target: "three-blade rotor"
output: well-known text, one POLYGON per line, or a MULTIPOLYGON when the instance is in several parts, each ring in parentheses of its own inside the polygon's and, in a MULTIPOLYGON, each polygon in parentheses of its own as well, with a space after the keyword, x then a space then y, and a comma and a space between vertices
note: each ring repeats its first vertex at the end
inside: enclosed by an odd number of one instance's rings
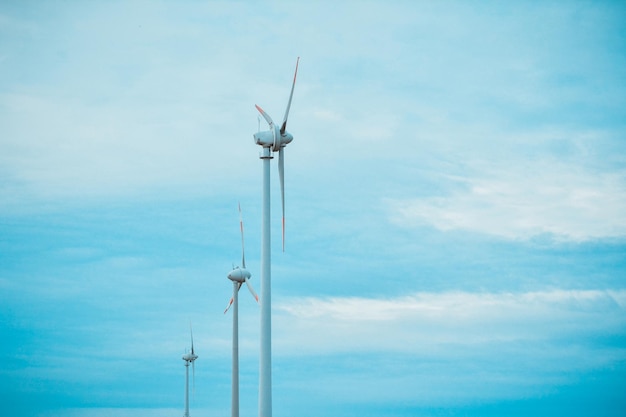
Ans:
POLYGON ((191 354, 192 360, 191 358, 192 370, 192 379, 193 383, 192 385, 192 389, 195 395, 195 361, 198 357, 195 353, 194 349, 193 338, 193 334, 191 324, 190 322, 190 326, 191 346, 191 354))
MULTIPOLYGON (((257 302, 259 302, 259 298, 257 294, 254 290, 250 282, 251 274, 246 268, 245 258, 244 229, 240 204, 239 203, 240 227, 242 247, 242 267, 236 267, 226 276, 232 281, 238 283, 237 290, 238 292, 241 287, 244 282, 248 289, 257 302)), ((224 315, 229 310, 235 300, 232 296, 224 312, 224 315)))
POLYGON ((193 390, 195 393, 195 361, 198 357, 199 356, 195 354, 193 340, 193 333, 192 328, 190 322, 191 347, 191 352, 183 355, 182 358, 188 365, 189 363, 192 365, 193 385, 193 390))
POLYGON ((260 106, 256 105, 255 106, 259 112, 268 123, 270 130, 256 133, 254 136, 256 143, 275 152, 278 152, 278 165, 281 195, 282 217, 282 247, 283 253, 285 248, 285 204, 284 181, 284 154, 286 145, 292 141, 293 137, 290 133, 286 131, 288 117, 296 81, 299 61, 299 56, 297 61, 291 90, 283 121, 280 129, 276 126, 271 118, 260 106))

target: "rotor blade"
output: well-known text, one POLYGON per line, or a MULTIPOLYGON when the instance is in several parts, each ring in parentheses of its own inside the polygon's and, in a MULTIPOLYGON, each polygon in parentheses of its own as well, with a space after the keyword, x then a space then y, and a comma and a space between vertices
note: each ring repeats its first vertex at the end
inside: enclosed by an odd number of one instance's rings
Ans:
POLYGON ((190 326, 191 342, 191 354, 194 355, 194 350, 193 339, 193 335, 191 323, 190 321, 190 326))
POLYGON ((232 305, 234 301, 234 299, 232 296, 231 298, 225 310, 224 309, 224 314, 226 314, 229 309, 232 305))
POLYGON ((244 240, 244 229, 241 210, 240 203, 238 203, 240 220, 241 242, 242 240, 242 266, 245 270, 246 266, 245 261, 244 240))
POLYGON ((270 126, 272 128, 274 124, 270 116, 259 106, 255 104, 255 106, 259 112, 264 118, 270 126))
POLYGON ((259 302, 259 298, 258 296, 252 287, 252 286, 250 283, 248 277, 247 279, 246 277, 245 282, 249 290, 257 302, 257 303, 259 302))
POLYGON ((284 118, 283 123, 280 130, 282 136, 285 132, 288 116, 291 104, 295 85, 299 61, 299 56, 297 59, 293 82, 291 91, 289 99, 284 118))
POLYGON ((284 253, 285 247, 285 207, 284 184, 284 155, 285 149, 283 146, 279 151, 279 159, 278 164, 279 174, 281 193, 282 215, 282 249, 284 253))

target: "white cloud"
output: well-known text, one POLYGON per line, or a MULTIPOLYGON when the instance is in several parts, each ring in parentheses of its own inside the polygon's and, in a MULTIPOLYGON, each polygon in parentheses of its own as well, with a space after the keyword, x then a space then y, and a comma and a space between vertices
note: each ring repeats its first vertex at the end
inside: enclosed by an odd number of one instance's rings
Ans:
POLYGON ((574 290, 553 289, 547 291, 490 293, 451 292, 443 293, 416 293, 392 299, 376 299, 359 297, 293 298, 278 305, 274 328, 274 348, 280 357, 298 356, 298 361, 327 356, 341 358, 342 367, 323 367, 324 361, 318 359, 321 365, 310 373, 311 386, 315 386, 313 394, 323 398, 340 392, 342 397, 357 403, 389 401, 431 406, 446 406, 479 402, 487 400, 540 396, 555 387, 575 383, 572 374, 614 367, 626 359, 626 350, 621 346, 608 344, 602 339, 626 332, 626 291, 574 290), (369 392, 367 398, 363 398, 362 392, 369 392))
POLYGON ((547 342, 558 340, 566 336, 583 337, 605 333, 624 332, 626 325, 626 291, 574 290, 555 290, 518 293, 475 293, 459 292, 437 293, 417 293, 393 299, 373 299, 357 297, 295 298, 279 304, 277 346, 283 352, 317 353, 382 351, 418 354, 444 353, 444 346, 487 346, 492 343, 547 342))
POLYGON ((622 237, 626 235, 626 172, 598 172, 555 160, 530 162, 518 165, 512 160, 511 165, 491 169, 482 174, 460 178, 452 178, 450 182, 462 185, 444 196, 396 200, 390 201, 393 222, 404 225, 428 224, 442 231, 461 230, 483 233, 510 239, 526 239, 545 234, 553 235, 557 239, 580 241, 602 238, 622 237))

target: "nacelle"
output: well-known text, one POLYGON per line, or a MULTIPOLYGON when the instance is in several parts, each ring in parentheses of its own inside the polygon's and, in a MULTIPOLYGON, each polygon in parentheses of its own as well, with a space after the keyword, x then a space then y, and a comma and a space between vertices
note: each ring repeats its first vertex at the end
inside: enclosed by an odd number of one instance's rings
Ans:
POLYGON ((272 148, 273 151, 279 151, 283 147, 288 144, 293 140, 293 136, 288 132, 283 133, 281 136, 279 128, 275 128, 275 130, 271 130, 258 132, 253 135, 256 144, 265 147, 272 148))
POLYGON ((253 135, 254 137, 255 142, 257 145, 261 145, 263 147, 272 147, 274 144, 274 138, 275 132, 271 131, 273 130, 269 130, 267 131, 262 131, 258 132, 253 135))
POLYGON ((245 269, 241 268, 235 268, 227 276, 230 280, 238 282, 244 282, 246 278, 248 280, 251 276, 250 272, 245 269))

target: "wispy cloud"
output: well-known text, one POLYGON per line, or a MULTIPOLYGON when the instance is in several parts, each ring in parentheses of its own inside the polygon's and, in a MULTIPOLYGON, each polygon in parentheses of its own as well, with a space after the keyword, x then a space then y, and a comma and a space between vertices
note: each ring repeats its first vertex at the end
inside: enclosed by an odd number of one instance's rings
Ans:
POLYGON ((626 171, 606 171, 598 172, 575 165, 552 160, 526 161, 517 165, 492 167, 485 172, 465 177, 451 177, 448 184, 456 184, 456 188, 446 195, 431 197, 390 200, 392 221, 404 225, 429 225, 443 231, 460 230, 483 233, 510 239, 527 239, 537 236, 547 234, 561 240, 585 241, 593 239, 622 237, 626 235, 626 171))
POLYGON ((279 349, 297 352, 374 351, 404 352, 417 354, 436 351, 446 344, 466 347, 502 342, 541 341, 557 340, 565 336, 592 336, 604 333, 623 332, 626 328, 626 291, 575 290, 556 290, 515 293, 477 293, 459 292, 437 293, 417 293, 393 299, 373 299, 357 297, 325 298, 294 298, 279 305, 280 316, 279 349))
POLYGON ((626 360, 626 351, 618 343, 610 342, 612 335, 623 336, 626 332, 626 291, 581 290, 577 291, 555 289, 547 291, 490 293, 451 292, 441 293, 414 293, 404 297, 381 299, 354 297, 319 298, 294 298, 279 304, 275 330, 275 344, 279 358, 297 358, 305 363, 311 358, 321 365, 311 365, 310 378, 315 381, 314 395, 322 397, 340 392, 347 400, 357 403, 373 403, 385 401, 432 406, 473 403, 500 399, 539 396, 557 387, 575 382, 572 376, 575 372, 591 372, 616 366, 626 360), (324 366, 324 357, 339 358, 344 364, 339 371, 324 366), (366 399, 361 392, 370 392, 366 399), (385 369, 381 375, 376 369, 385 369))

